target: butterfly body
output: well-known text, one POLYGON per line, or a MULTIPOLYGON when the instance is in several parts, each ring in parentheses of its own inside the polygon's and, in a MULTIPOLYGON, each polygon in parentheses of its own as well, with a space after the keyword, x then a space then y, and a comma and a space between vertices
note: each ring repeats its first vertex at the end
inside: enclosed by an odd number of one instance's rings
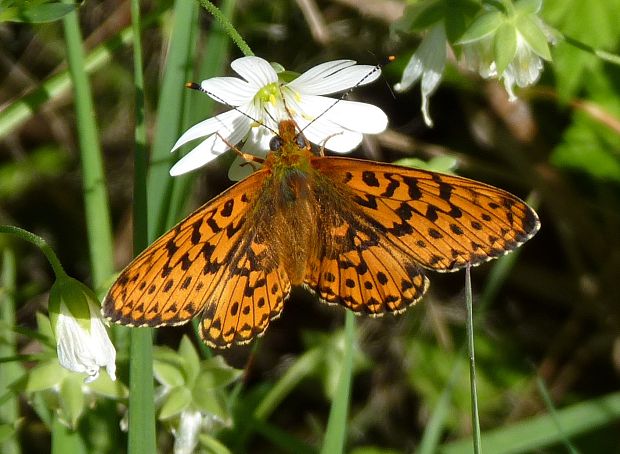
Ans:
POLYGON ((264 332, 271 320, 279 316, 292 286, 303 285, 325 302, 342 305, 356 312, 375 316, 402 311, 422 297, 429 284, 423 270, 452 271, 483 262, 512 250, 534 235, 539 227, 537 216, 523 201, 500 189, 460 177, 354 159, 316 156, 293 121, 282 121, 262 168, 201 207, 153 243, 123 271, 104 300, 103 314, 113 321, 134 326, 157 326, 183 323, 201 313, 201 336, 210 346, 227 347, 234 343, 245 343, 264 332))

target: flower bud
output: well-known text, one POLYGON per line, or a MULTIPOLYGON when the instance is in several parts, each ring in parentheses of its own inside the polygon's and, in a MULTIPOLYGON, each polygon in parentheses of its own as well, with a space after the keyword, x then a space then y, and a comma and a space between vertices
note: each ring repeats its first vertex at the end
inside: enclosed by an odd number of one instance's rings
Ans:
POLYGON ((106 331, 100 311, 100 305, 94 293, 87 287, 80 282, 68 276, 60 276, 50 290, 49 311, 52 328, 56 338, 58 359, 62 367, 75 372, 89 374, 84 383, 92 382, 98 378, 100 367, 105 367, 111 379, 115 381, 115 363, 116 351, 106 331))

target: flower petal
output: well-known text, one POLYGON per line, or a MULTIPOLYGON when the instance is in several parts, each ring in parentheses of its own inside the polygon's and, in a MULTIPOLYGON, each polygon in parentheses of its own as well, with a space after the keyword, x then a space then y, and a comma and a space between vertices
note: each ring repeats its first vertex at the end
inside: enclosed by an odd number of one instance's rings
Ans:
POLYGON ((345 153, 349 152, 355 148, 361 143, 363 136, 361 133, 346 129, 326 118, 322 117, 310 124, 306 119, 296 116, 295 121, 301 129, 308 140, 317 145, 339 153, 345 153))
POLYGON ((170 170, 170 176, 177 176, 194 170, 208 163, 230 148, 218 135, 213 134, 193 149, 178 161, 174 165, 170 170))
POLYGON ((103 324, 99 311, 90 307, 90 331, 84 329, 64 304, 61 303, 55 329, 55 334, 57 341, 57 354, 61 366, 75 372, 89 374, 84 383, 89 383, 97 379, 100 367, 105 367, 111 379, 115 381, 115 361, 116 353, 103 324))
POLYGON ((203 121, 191 127, 186 131, 181 136, 174 145, 171 151, 173 152, 183 145, 198 138, 208 136, 218 131, 223 137, 228 137, 233 133, 234 129, 241 127, 244 120, 249 126, 250 120, 246 118, 243 114, 235 110, 231 110, 218 115, 203 121))
POLYGON ((322 95, 335 93, 346 90, 359 85, 364 85, 374 81, 380 76, 381 72, 379 68, 375 66, 365 65, 357 65, 355 61, 351 60, 337 60, 318 65, 310 69, 288 84, 286 86, 302 94, 322 95))
POLYGON ((179 425, 177 429, 174 433, 175 440, 174 443, 174 454, 192 454, 198 443, 198 437, 202 423, 203 417, 199 411, 184 410, 181 414, 179 420, 179 425))
POLYGON ((201 89, 213 99, 221 103, 231 106, 238 106, 250 102, 257 93, 257 88, 253 85, 240 79, 233 77, 215 77, 202 81, 201 85, 201 89))
POLYGON ((403 73, 401 81, 394 86, 394 89, 399 92, 405 91, 419 79, 423 74, 432 73, 426 84, 426 93, 429 94, 435 89, 439 82, 445 66, 447 37, 444 24, 441 22, 431 28, 408 63, 403 73))
POLYGON ((265 60, 259 57, 253 56, 247 56, 234 60, 231 64, 232 69, 256 88, 257 91, 266 85, 277 82, 278 78, 277 74, 271 65, 265 60))
POLYGON ((352 131, 372 134, 376 134, 385 130, 388 123, 388 119, 385 113, 379 108, 371 104, 359 102, 343 100, 338 100, 317 96, 312 96, 306 95, 301 98, 297 104, 297 108, 305 114, 310 114, 310 119, 318 117, 320 115, 325 118, 334 123, 352 131))

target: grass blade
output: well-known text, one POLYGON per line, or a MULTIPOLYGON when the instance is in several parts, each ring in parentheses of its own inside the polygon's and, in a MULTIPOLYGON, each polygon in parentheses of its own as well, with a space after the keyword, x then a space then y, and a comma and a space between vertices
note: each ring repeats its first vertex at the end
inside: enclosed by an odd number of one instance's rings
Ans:
POLYGON ((344 353, 342 367, 339 380, 336 389, 336 393, 331 407, 325 436, 321 452, 323 454, 334 454, 343 452, 346 439, 347 429, 347 423, 352 377, 353 361, 355 338, 355 314, 347 310, 345 318, 345 324, 344 353))

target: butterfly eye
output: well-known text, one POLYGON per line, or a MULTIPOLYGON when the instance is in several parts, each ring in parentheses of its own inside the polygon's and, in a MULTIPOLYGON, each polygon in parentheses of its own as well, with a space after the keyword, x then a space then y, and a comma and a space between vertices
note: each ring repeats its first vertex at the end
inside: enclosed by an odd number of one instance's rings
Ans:
POLYGON ((295 138, 296 145, 300 148, 304 149, 305 148, 307 147, 307 142, 305 137, 300 133, 295 138))
POLYGON ((278 136, 274 136, 270 141, 269 143, 269 147, 271 151, 276 151, 280 150, 283 144, 283 140, 278 136))

